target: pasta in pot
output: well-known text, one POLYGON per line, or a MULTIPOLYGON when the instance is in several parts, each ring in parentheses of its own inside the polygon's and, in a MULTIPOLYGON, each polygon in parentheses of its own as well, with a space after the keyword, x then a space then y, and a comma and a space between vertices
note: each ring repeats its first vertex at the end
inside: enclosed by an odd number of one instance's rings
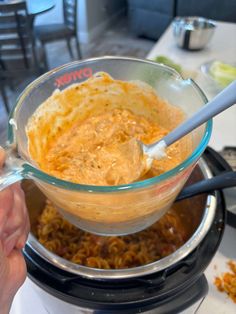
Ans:
POLYGON ((147 264, 158 260, 172 253, 185 243, 187 239, 187 235, 179 217, 175 212, 171 210, 155 224, 145 230, 135 234, 124 236, 114 236, 110 237, 98 236, 81 230, 63 219, 51 202, 47 201, 44 209, 39 217, 37 227, 36 236, 41 244, 54 253, 74 263, 90 267, 104 269, 121 269, 135 267, 147 264))

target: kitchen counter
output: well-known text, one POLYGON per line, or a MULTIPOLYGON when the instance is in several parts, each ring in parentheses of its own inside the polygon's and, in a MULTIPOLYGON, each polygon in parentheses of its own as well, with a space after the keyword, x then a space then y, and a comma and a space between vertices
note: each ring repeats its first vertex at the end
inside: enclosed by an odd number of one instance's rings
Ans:
MULTIPOLYGON (((201 88, 209 99, 215 96, 219 91, 217 85, 209 78, 202 73, 200 69, 201 65, 213 60, 218 60, 231 63, 236 64, 236 23, 217 22, 217 27, 211 40, 208 44, 205 49, 198 51, 187 51, 177 47, 174 40, 172 32, 172 28, 171 24, 147 56, 148 59, 153 59, 157 56, 162 55, 167 56, 175 62, 181 65, 187 76, 192 77, 201 88)), ((214 118, 213 123, 213 131, 209 146, 219 151, 225 146, 236 146, 236 106, 233 106, 214 118)))
MULTIPOLYGON (((171 24, 147 56, 148 59, 153 59, 157 56, 162 55, 167 56, 175 62, 181 65, 187 77, 190 75, 201 88, 209 99, 213 98, 219 91, 218 86, 201 71, 201 65, 213 60, 218 60, 231 63, 236 64, 236 23, 217 22, 217 28, 211 40, 205 49, 198 51, 187 51, 177 47, 174 41, 171 24)), ((215 277, 229 270, 226 263, 231 259, 236 260, 236 229, 227 226, 220 246, 214 258, 205 273, 209 286, 209 293, 199 306, 195 313, 202 314, 214 313, 217 314, 233 314, 236 310, 236 305, 229 299, 225 293, 219 293, 213 283, 215 277)), ((214 118, 213 123, 213 130, 209 146, 218 151, 222 150, 225 146, 231 146, 236 147, 236 105, 235 105, 214 118)), ((186 312, 192 313, 189 308, 186 312)), ((235 196, 235 204, 236 202, 236 194, 235 196)))

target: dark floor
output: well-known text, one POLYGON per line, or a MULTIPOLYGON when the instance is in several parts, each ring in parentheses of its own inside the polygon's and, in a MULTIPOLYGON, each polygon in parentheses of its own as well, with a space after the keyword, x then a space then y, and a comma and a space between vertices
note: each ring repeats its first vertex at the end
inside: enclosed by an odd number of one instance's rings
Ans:
MULTIPOLYGON (((129 30, 127 20, 123 18, 123 20, 111 27, 98 38, 91 43, 81 45, 81 47, 83 58, 87 58, 106 55, 113 55, 130 56, 144 58, 151 49, 155 42, 147 39, 136 38, 129 30)), ((71 60, 67 49, 66 42, 62 41, 62 42, 53 43, 47 45, 47 53, 49 66, 51 69, 63 64, 70 62, 71 60)), ((0 96, 0 145, 4 145, 7 135, 7 115, 3 106, 3 102, 0 96)), ((11 106, 15 106, 14 105, 18 96, 23 90, 35 77, 31 77, 26 80, 19 83, 14 91, 8 90, 8 96, 11 106)))

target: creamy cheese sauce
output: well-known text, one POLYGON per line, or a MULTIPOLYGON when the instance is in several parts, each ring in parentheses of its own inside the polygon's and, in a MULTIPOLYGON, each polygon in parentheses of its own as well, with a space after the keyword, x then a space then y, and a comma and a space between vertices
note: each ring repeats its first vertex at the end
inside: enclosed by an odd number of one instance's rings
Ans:
POLYGON ((141 114, 141 110, 137 111, 137 108, 147 107, 154 108, 154 114, 158 114, 162 107, 168 106, 161 101, 150 86, 143 83, 127 82, 114 80, 106 74, 102 74, 97 78, 92 78, 81 84, 77 84, 53 96, 40 107, 28 125, 29 149, 32 157, 42 170, 56 177, 76 183, 95 185, 114 185, 130 183, 135 178, 141 180, 161 174, 173 168, 183 161, 187 154, 186 146, 178 142, 167 148, 167 157, 160 160, 154 160, 151 169, 143 176, 146 164, 140 149, 138 140, 146 144, 152 143, 160 139, 169 132, 168 128, 151 119, 152 113, 149 117, 141 114), (52 110, 48 114, 47 121, 43 124, 45 113, 42 109, 47 105, 51 105, 54 100, 55 115, 52 110), (87 111, 85 115, 79 114, 80 118, 76 119, 76 102, 82 104, 87 111), (37 136, 46 138, 39 144, 35 144, 37 136), (70 122, 65 119, 68 115, 70 122), (61 111, 57 114, 58 107, 61 111), (62 124, 60 119, 64 119, 62 124))
MULTIPOLYGON (((45 158, 42 162, 42 169, 47 172, 53 175, 73 182, 86 184, 99 185, 116 185, 131 182, 134 177, 139 178, 142 172, 140 167, 144 161, 136 140, 137 139, 147 144, 163 137, 168 131, 143 117, 136 115, 129 111, 124 109, 115 109, 106 113, 86 119, 83 123, 76 124, 56 140, 45 154, 45 158), (129 141, 129 149, 124 144, 129 141)), ((151 176, 159 174, 172 168, 180 162, 180 149, 178 144, 174 144, 167 152, 168 158, 154 162, 151 170, 148 175, 151 176)))

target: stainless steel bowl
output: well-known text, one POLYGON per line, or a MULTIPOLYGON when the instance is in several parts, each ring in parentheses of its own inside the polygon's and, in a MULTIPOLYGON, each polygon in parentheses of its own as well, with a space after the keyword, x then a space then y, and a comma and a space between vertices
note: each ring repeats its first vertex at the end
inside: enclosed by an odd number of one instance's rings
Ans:
POLYGON ((173 28, 173 32, 174 38, 178 46, 184 49, 189 50, 199 50, 204 48, 208 43, 212 37, 217 24, 214 21, 200 17, 176 17, 172 24, 173 28))
MULTIPOLYGON (((126 269, 107 270, 101 269, 91 268, 73 263, 58 256, 49 251, 42 245, 39 242, 35 236, 35 230, 37 223, 37 219, 45 204, 45 196, 37 188, 33 182, 25 181, 23 186, 26 196, 26 200, 31 222, 31 232, 28 239, 27 244, 36 254, 56 267, 77 275, 87 278, 94 279, 108 280, 115 279, 119 280, 143 276, 157 272, 173 265, 184 258, 194 250, 201 242, 211 227, 215 215, 216 207, 216 198, 214 194, 204 195, 195 197, 194 200, 188 199, 178 203, 176 207, 173 210, 177 212, 183 223, 185 230, 188 235, 188 239, 186 243, 177 250, 168 256, 157 261, 143 266, 126 269)), ((188 183, 193 183, 202 179, 206 179, 212 177, 211 171, 203 159, 200 159, 198 164, 192 173, 188 183)))

